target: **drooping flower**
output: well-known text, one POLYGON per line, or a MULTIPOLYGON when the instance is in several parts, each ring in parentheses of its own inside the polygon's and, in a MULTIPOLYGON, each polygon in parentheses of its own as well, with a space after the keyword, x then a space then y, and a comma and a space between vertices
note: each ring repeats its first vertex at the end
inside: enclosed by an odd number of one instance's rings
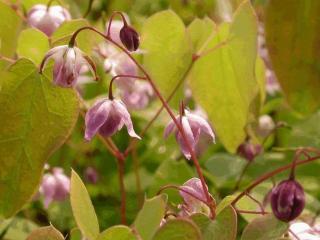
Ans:
POLYGON ((84 174, 86 181, 92 184, 96 184, 98 181, 99 177, 98 173, 96 169, 92 167, 87 167, 85 170, 84 174))
POLYGON ((296 181, 292 179, 288 179, 283 181, 273 188, 271 195, 271 206, 274 214, 279 220, 283 221, 288 222, 293 220, 300 215, 304 208, 305 204, 305 199, 303 187, 296 181))
POLYGON ((120 38, 123 45, 130 51, 135 51, 138 49, 140 42, 139 38, 139 34, 136 31, 136 30, 126 24, 124 24, 124 25, 120 31, 120 38))
POLYGON ((60 6, 53 6, 47 7, 46 5, 40 4, 36 4, 38 5, 34 5, 28 13, 27 20, 28 18, 28 23, 33 27, 38 29, 43 32, 48 36, 51 36, 52 34, 64 21, 71 20, 71 17, 69 11, 64 8, 60 6))
MULTIPOLYGON (((180 215, 190 215, 196 213, 204 213, 208 215, 209 215, 210 211, 209 207, 204 203, 208 201, 207 200, 200 179, 196 178, 191 178, 183 184, 180 188, 181 189, 179 192, 180 196, 182 197, 184 202, 180 207, 181 210, 180 215), (197 196, 195 197, 192 196, 197 196)), ((207 185, 206 187, 206 191, 208 191, 207 185)))
POLYGON ((246 141, 246 142, 243 143, 238 147, 237 152, 238 154, 249 161, 253 161, 255 157, 256 157, 263 151, 263 147, 259 144, 255 144, 246 141))
POLYGON ((140 81, 135 81, 134 84, 131 89, 127 89, 127 88, 122 91, 122 98, 127 107, 133 109, 137 110, 144 109, 148 104, 150 100, 150 99, 153 95, 153 90, 149 83, 140 81))
POLYGON ((94 135, 98 132, 102 135, 106 137, 112 136, 116 132, 120 130, 125 124, 129 135, 136 138, 140 139, 140 137, 135 133, 129 112, 124 104, 121 100, 112 99, 112 100, 106 98, 96 102, 92 108, 90 108, 86 114, 85 121, 86 126, 85 135, 85 140, 91 140, 94 135))
MULTIPOLYGON (((195 151, 195 147, 199 140, 201 132, 203 132, 208 135, 212 138, 213 142, 215 142, 215 136, 210 126, 206 120, 201 117, 191 113, 185 109, 185 114, 182 116, 176 116, 177 121, 182 124, 182 127, 189 144, 193 151, 195 151)), ((173 120, 172 119, 167 126, 164 133, 164 137, 167 138, 170 133, 175 132, 177 142, 179 143, 182 152, 188 160, 191 158, 191 154, 180 132, 177 128, 173 120)))
POLYGON ((42 182, 40 188, 40 192, 44 197, 44 204, 46 208, 47 208, 52 201, 62 201, 66 200, 70 191, 70 180, 64 173, 62 168, 56 167, 52 169, 52 173, 46 173, 43 177, 42 182))
POLYGON ((53 80, 55 84, 64 87, 71 87, 75 85, 78 78, 80 74, 81 68, 86 64, 94 75, 97 80, 97 78, 95 66, 92 60, 82 52, 79 48, 75 47, 70 47, 67 45, 62 46, 54 47, 53 49, 49 50, 41 64, 40 71, 41 73, 48 60, 52 58, 55 61, 53 69, 53 80))

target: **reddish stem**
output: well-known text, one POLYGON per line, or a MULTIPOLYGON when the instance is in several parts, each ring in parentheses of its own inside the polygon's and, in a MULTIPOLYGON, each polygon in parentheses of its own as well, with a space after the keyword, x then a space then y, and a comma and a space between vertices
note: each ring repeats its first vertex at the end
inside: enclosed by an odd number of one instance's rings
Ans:
POLYGON ((297 166, 311 162, 316 160, 320 158, 320 155, 304 160, 295 162, 295 163, 291 163, 281 167, 275 170, 265 174, 261 176, 253 182, 242 192, 232 201, 232 205, 234 205, 244 196, 251 191, 251 190, 264 181, 274 176, 291 168, 292 168, 293 164, 295 164, 295 166, 297 166))
POLYGON ((113 19, 115 16, 116 15, 120 15, 122 19, 124 26, 127 26, 128 25, 126 20, 123 14, 121 13, 123 12, 116 11, 114 12, 113 12, 110 18, 108 25, 107 33, 107 37, 110 37, 110 31, 113 19))
POLYGON ((154 92, 160 100, 175 124, 182 137, 190 154, 197 171, 199 177, 202 185, 203 191, 205 195, 211 211, 212 218, 216 217, 215 216, 215 204, 209 193, 207 189, 207 185, 205 180, 199 163, 195 153, 192 148, 184 132, 182 127, 176 119, 174 114, 170 108, 166 101, 163 97, 155 84, 152 80, 150 76, 142 66, 138 63, 136 59, 132 57, 130 53, 123 47, 119 44, 114 41, 108 36, 105 35, 99 31, 92 27, 84 27, 77 30, 72 36, 69 43, 69 46, 73 46, 77 35, 81 30, 89 29, 97 33, 111 43, 117 47, 125 53, 135 64, 141 71, 143 73, 153 89, 154 92))

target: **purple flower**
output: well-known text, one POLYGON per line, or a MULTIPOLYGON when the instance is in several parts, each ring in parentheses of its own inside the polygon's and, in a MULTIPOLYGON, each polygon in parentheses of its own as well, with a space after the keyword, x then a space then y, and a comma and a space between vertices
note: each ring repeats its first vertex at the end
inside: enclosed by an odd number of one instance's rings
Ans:
POLYGON ((122 101, 114 99, 112 100, 106 98, 96 102, 93 107, 89 109, 86 115, 85 120, 86 127, 85 134, 85 140, 91 140, 94 135, 98 132, 102 135, 106 137, 112 136, 115 132, 120 130, 125 124, 128 130, 128 134, 132 137, 141 138, 134 132, 133 126, 130 115, 127 109, 122 101))
POLYGON ((70 180, 64 173, 62 168, 55 167, 57 168, 53 168, 52 173, 48 173, 43 176, 42 182, 40 188, 40 192, 44 197, 44 204, 46 208, 47 208, 52 201, 65 201, 70 191, 70 180))
MULTIPOLYGON (((191 113, 186 110, 185 111, 185 115, 181 116, 176 116, 176 120, 180 123, 181 122, 182 123, 182 127, 189 144, 194 152, 195 148, 195 147, 199 140, 201 132, 203 131, 204 133, 208 135, 212 138, 213 142, 215 142, 215 136, 210 126, 206 120, 201 117, 191 113)), ((180 132, 176 127, 176 126, 172 119, 169 124, 167 126, 164 133, 164 136, 166 139, 171 132, 175 131, 176 139, 179 144, 182 151, 186 158, 189 159, 191 158, 191 155, 183 138, 180 132)))
POLYGON ((97 170, 95 168, 91 167, 87 167, 85 170, 84 174, 85 178, 89 183, 96 184, 98 181, 99 176, 97 170))
POLYGON ((92 60, 82 52, 79 48, 75 47, 70 47, 66 45, 55 47, 53 49, 49 50, 44 59, 42 63, 40 69, 40 73, 50 58, 55 59, 55 63, 53 69, 53 80, 55 84, 64 87, 71 87, 75 85, 78 78, 80 74, 81 68, 85 65, 87 65, 91 71, 96 77, 97 80, 95 65, 92 60))
POLYGON ((127 107, 133 109, 137 110, 144 109, 148 104, 150 99, 153 95, 153 90, 149 83, 140 81, 135 81, 135 82, 131 89, 124 89, 122 94, 122 98, 127 107))
POLYGON ((249 161, 251 161, 262 152, 263 149, 261 145, 259 144, 255 144, 248 142, 244 142, 246 143, 243 143, 238 147, 237 152, 238 154, 249 161))
POLYGON ((64 21, 72 19, 68 11, 64 8, 60 6, 52 6, 48 8, 46 5, 40 4, 36 4, 38 5, 34 5, 28 13, 27 19, 29 24, 33 27, 34 27, 45 33, 47 36, 51 36, 54 31, 64 22, 64 21))
POLYGON ((123 45, 130 51, 136 51, 138 48, 140 43, 139 36, 135 29, 134 29, 126 24, 124 24, 124 25, 120 31, 120 38, 123 45))
MULTIPOLYGON (((179 214, 184 216, 188 215, 201 212, 209 215, 210 211, 208 207, 204 202, 206 202, 207 201, 200 179, 196 178, 191 178, 180 187, 182 190, 179 191, 180 196, 183 198, 184 202, 180 207, 183 211, 179 214), (192 197, 195 196, 197 197, 192 197)), ((206 187, 206 191, 208 191, 207 185, 206 187)))
POLYGON ((297 181, 289 179, 290 180, 285 180, 278 184, 277 186, 273 188, 271 195, 271 206, 274 214, 278 219, 283 221, 288 222, 294 219, 300 215, 304 208, 305 204, 305 200, 304 191, 301 185, 297 181))

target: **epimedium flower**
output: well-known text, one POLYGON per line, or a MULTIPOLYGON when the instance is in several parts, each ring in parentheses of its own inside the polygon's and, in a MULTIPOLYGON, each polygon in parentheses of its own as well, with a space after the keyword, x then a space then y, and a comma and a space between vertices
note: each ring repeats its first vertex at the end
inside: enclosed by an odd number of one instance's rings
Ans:
POLYGON ((99 175, 97 171, 94 167, 90 167, 90 166, 86 168, 84 172, 84 176, 87 182, 92 184, 96 184, 97 183, 99 179, 99 175))
POLYGON ((82 67, 86 65, 95 76, 96 80, 98 78, 96 74, 96 70, 94 62, 78 48, 73 46, 73 47, 65 45, 55 47, 48 51, 43 60, 40 67, 40 73, 42 72, 44 67, 48 61, 51 58, 55 61, 53 69, 53 80, 55 84, 64 87, 73 87, 76 83, 81 71, 82 67))
POLYGON ((44 197, 44 206, 47 208, 53 200, 54 201, 62 201, 66 200, 70 191, 70 179, 64 173, 63 169, 58 167, 56 167, 52 169, 52 173, 46 173, 43 177, 42 182, 40 188, 40 192, 44 197))
POLYGON ((305 199, 303 187, 296 181, 292 179, 288 179, 281 182, 275 187, 272 190, 270 199, 271 203, 272 210, 275 216, 281 221, 288 222, 293 220, 300 215, 304 208, 305 204, 305 199))
POLYGON ((86 114, 85 119, 86 130, 85 131, 85 140, 91 140, 94 135, 99 132, 102 135, 106 137, 110 137, 118 131, 125 125, 126 125, 128 133, 131 137, 140 138, 135 132, 133 126, 129 112, 124 104, 121 100, 104 98, 98 101, 94 104, 92 108, 90 108, 86 114))
MULTIPOLYGON (((184 110, 184 114, 176 116, 176 120, 180 123, 182 127, 188 142, 194 152, 196 146, 199 141, 200 136, 201 132, 203 132, 212 138, 213 142, 215 142, 215 135, 210 126, 208 122, 203 118, 197 115, 191 113, 187 110, 184 110)), ((167 126, 164 133, 164 137, 166 138, 173 132, 175 132, 176 139, 180 146, 182 152, 188 160, 191 158, 191 154, 180 132, 177 128, 173 120, 172 119, 167 126)))
POLYGON ((38 29, 43 32, 48 36, 51 36, 52 34, 64 21, 71 20, 71 17, 69 11, 64 8, 60 6, 48 6, 41 4, 35 4, 28 13, 27 19, 29 24, 33 27, 38 29))
POLYGON ((308 224, 304 222, 295 222, 291 224, 290 227, 291 232, 289 232, 290 239, 295 240, 296 240, 296 235, 299 239, 300 240, 319 240, 320 238, 320 225, 318 224, 311 226, 308 224), (292 234, 292 233, 295 235, 294 237, 292 234))
POLYGON ((259 123, 258 127, 257 132, 261 137, 265 137, 269 136, 271 132, 275 129, 276 126, 272 118, 268 115, 263 115, 259 117, 259 123))
MULTIPOLYGON (((208 215, 210 214, 210 210, 208 206, 205 204, 206 200, 206 198, 201 182, 199 178, 191 178, 183 184, 180 188, 179 194, 183 199, 184 203, 180 206, 181 211, 180 214, 181 215, 187 216, 196 213, 204 213, 208 215)), ((206 185, 206 191, 208 191, 208 187, 206 185)))

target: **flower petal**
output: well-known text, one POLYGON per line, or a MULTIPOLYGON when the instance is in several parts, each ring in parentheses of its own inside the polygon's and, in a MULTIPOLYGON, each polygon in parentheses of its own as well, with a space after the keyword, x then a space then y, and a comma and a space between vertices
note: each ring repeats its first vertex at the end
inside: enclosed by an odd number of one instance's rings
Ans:
POLYGON ((176 136, 177 142, 180 144, 181 150, 187 159, 189 159, 191 158, 191 154, 189 150, 188 145, 194 150, 194 147, 196 143, 195 140, 192 130, 189 124, 188 119, 184 116, 183 116, 181 121, 182 123, 182 128, 183 128, 186 139, 188 142, 188 144, 186 143, 184 138, 183 138, 181 133, 178 131, 177 130, 176 136))
POLYGON ((215 141, 215 134, 213 132, 211 127, 207 121, 203 118, 194 114, 186 112, 186 117, 187 117, 189 121, 192 126, 199 126, 200 129, 207 134, 212 137, 214 143, 215 141))
MULTIPOLYGON (((172 119, 166 127, 164 133, 164 138, 167 138, 172 132, 175 128, 176 126, 173 120, 172 119)), ((177 120, 179 119, 177 118, 176 118, 177 120)))
POLYGON ((88 110, 86 114, 85 121, 86 128, 85 133, 85 139, 87 140, 91 140, 93 136, 97 133, 100 127, 105 123, 108 118, 111 107, 111 101, 107 99, 103 99, 94 104, 94 106, 88 110))
POLYGON ((122 120, 125 125, 126 125, 128 132, 128 133, 131 137, 135 137, 136 138, 141 139, 140 136, 137 135, 134 130, 131 118, 129 113, 123 102, 120 100, 113 100, 114 107, 118 113, 122 116, 122 120))

